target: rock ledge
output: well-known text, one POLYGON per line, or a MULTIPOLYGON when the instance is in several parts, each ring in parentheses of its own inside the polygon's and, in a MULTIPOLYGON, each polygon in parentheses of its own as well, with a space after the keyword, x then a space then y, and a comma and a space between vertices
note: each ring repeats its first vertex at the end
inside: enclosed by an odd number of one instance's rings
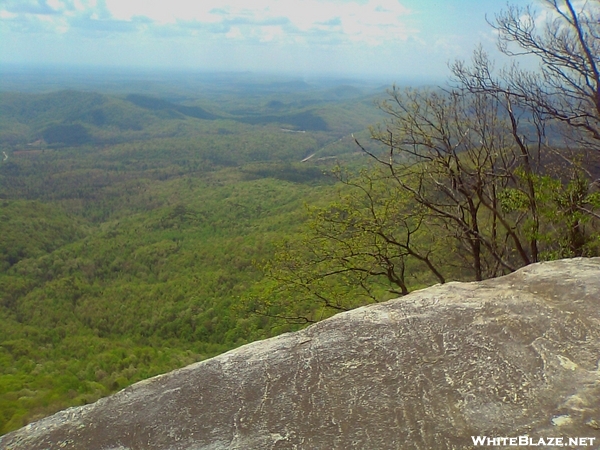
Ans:
POLYGON ((471 436, 512 437, 527 435, 534 439, 550 437, 595 437, 594 449, 600 445, 600 258, 580 258, 531 265, 505 277, 474 283, 449 283, 415 292, 404 298, 343 313, 301 331, 254 343, 219 356, 133 385, 114 395, 87 406, 68 409, 0 438, 1 449, 209 450, 226 449, 458 449, 474 447, 471 436))

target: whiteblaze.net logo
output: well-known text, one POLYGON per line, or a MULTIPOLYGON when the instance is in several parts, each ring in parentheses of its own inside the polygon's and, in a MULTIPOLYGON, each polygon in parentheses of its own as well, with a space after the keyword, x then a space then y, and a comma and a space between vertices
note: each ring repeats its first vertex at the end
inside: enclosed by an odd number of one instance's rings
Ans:
POLYGON ((510 437, 471 436, 474 446, 479 447, 487 447, 492 446, 496 447, 505 446, 520 446, 543 447, 552 447, 571 446, 584 447, 593 446, 596 439, 595 437, 568 437, 570 438, 560 437, 532 438, 528 436, 510 437))

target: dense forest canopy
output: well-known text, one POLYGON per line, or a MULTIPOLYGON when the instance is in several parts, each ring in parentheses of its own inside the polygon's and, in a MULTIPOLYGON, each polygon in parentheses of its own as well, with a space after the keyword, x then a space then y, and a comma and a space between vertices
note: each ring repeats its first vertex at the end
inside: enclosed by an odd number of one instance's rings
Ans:
POLYGON ((568 1, 546 0, 547 21, 540 26, 533 10, 510 7, 494 19, 502 50, 510 57, 526 53, 540 59, 540 71, 529 72, 516 65, 496 72, 486 53, 476 48, 472 61, 452 64, 453 78, 443 87, 414 88, 392 87, 385 96, 381 85, 350 81, 262 79, 245 74, 188 76, 169 82, 132 82, 119 76, 93 85, 57 77, 7 77, 0 101, 0 434, 68 406, 85 404, 142 379, 274 334, 294 329, 356 306, 386 300, 428 285, 453 280, 478 280, 501 275, 533 262, 564 257, 599 255, 600 87, 599 9, 596 1, 577 6, 568 1))
MULTIPOLYGON (((253 262, 270 259, 276 242, 297 233, 306 216, 304 204, 325 204, 335 193, 334 180, 326 173, 338 159, 362 165, 366 158, 358 154, 350 134, 368 135, 367 127, 382 117, 373 100, 383 93, 379 85, 329 81, 310 85, 297 80, 264 80, 254 77, 200 76, 192 88, 184 89, 176 82, 148 91, 143 82, 95 92, 70 89, 68 83, 40 92, 3 91, 0 97, 0 352, 0 434, 65 407, 90 402, 134 382, 219 353, 245 343, 296 328, 290 324, 251 314, 241 299, 262 274, 253 262)), ((23 82, 22 91, 32 90, 36 85, 23 82)))

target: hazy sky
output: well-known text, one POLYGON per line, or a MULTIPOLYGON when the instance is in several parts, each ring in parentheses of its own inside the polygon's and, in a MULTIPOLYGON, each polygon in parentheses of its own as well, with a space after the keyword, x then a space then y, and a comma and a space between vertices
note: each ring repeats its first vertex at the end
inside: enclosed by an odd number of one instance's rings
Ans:
MULTIPOLYGON (((190 68, 212 71, 281 71, 299 75, 324 74, 373 75, 403 77, 446 77, 448 60, 467 58, 478 43, 492 50, 496 47, 492 28, 485 21, 486 14, 490 19, 507 5, 503 0, 43 0, 0 0, 0 62, 5 63, 190 68)), ((527 0, 510 0, 511 4, 526 5, 527 0)))

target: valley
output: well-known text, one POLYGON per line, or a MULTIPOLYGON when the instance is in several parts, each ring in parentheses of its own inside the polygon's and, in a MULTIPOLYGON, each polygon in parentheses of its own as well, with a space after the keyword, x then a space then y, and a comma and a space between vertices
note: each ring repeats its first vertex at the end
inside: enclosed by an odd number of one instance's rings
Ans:
POLYGON ((278 241, 292 238, 306 219, 306 204, 322 205, 334 198, 339 187, 328 173, 338 161, 359 168, 368 162, 356 147, 350 135, 369 136, 367 128, 383 118, 374 102, 385 93, 381 85, 331 80, 310 83, 299 80, 262 79, 252 75, 210 75, 149 82, 113 76, 77 80, 34 74, 20 78, 10 73, 3 77, 0 99, 0 281, 0 433, 5 433, 64 408, 89 403, 142 379, 210 357, 248 342, 300 328, 295 324, 251 313, 244 294, 263 276, 257 264, 270 258, 278 241))

